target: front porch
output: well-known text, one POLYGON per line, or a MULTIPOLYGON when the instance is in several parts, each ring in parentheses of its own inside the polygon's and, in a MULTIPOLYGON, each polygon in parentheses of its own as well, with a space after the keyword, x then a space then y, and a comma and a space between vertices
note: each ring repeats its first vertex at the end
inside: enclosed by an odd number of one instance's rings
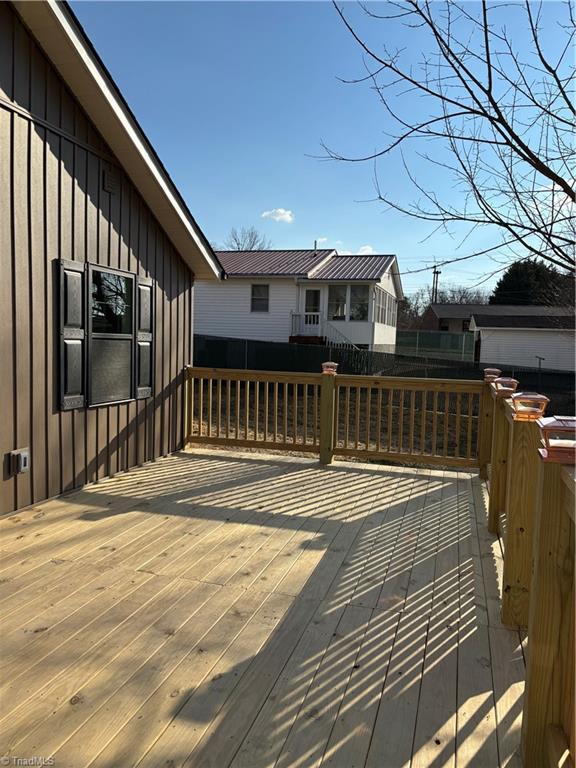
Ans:
POLYGON ((57 767, 202 766, 372 767, 518 766, 525 668, 520 633, 501 626, 499 590, 502 555, 500 539, 487 532, 483 486, 472 472, 343 463, 322 467, 314 459, 198 448, 165 459, 1 520, 4 546, 1 576, 3 696, 0 753, 22 758, 53 756, 57 767))

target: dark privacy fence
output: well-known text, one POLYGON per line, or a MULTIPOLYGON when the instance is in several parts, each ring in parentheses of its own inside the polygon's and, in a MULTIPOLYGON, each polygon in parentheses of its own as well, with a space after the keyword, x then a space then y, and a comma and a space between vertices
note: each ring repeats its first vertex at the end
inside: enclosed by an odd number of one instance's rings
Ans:
MULTIPOLYGON (((483 365, 471 362, 412 356, 364 350, 353 350, 327 346, 258 341, 194 335, 194 365, 201 367, 226 368, 231 369, 319 373, 322 362, 330 360, 339 363, 338 373, 352 375, 372 375, 456 379, 483 379, 483 365)), ((574 413, 574 373, 515 367, 503 368, 503 375, 511 375, 519 380, 521 389, 525 391, 540 391, 551 399, 548 412, 567 415, 574 413)))

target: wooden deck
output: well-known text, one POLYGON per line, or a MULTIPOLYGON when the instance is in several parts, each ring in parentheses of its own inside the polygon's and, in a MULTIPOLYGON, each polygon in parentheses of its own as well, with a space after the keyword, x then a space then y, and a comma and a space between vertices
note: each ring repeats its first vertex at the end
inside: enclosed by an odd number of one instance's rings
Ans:
POLYGON ((0 753, 14 758, 53 757, 57 768, 128 768, 138 766, 247 767, 420 768, 517 766, 524 676, 523 650, 518 632, 503 629, 499 619, 498 574, 501 562, 500 542, 487 532, 482 488, 476 478, 463 472, 400 468, 344 463, 322 468, 311 459, 201 449, 173 456, 2 520, 2 571, 0 575, 2 697, 0 753))

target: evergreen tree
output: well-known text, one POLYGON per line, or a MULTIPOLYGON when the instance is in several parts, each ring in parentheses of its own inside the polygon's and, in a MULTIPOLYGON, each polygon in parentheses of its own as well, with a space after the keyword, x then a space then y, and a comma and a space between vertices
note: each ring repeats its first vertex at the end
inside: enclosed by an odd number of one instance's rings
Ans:
POLYGON ((504 273, 498 282, 489 300, 489 304, 512 305, 530 305, 565 306, 574 304, 574 279, 572 275, 562 273, 553 267, 541 261, 530 259, 513 263, 504 273))

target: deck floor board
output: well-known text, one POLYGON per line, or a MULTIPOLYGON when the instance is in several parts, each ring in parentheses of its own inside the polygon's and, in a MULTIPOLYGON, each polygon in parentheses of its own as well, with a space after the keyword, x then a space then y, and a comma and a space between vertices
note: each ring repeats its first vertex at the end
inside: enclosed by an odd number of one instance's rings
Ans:
POLYGON ((0 595, 4 631, 0 640, 0 756, 53 758, 58 768, 161 768, 442 768, 518 766, 524 672, 523 636, 502 626, 499 617, 500 540, 487 532, 484 490, 477 477, 465 472, 340 462, 323 468, 310 458, 201 449, 177 454, 0 520, 0 538, 5 550, 0 595))

